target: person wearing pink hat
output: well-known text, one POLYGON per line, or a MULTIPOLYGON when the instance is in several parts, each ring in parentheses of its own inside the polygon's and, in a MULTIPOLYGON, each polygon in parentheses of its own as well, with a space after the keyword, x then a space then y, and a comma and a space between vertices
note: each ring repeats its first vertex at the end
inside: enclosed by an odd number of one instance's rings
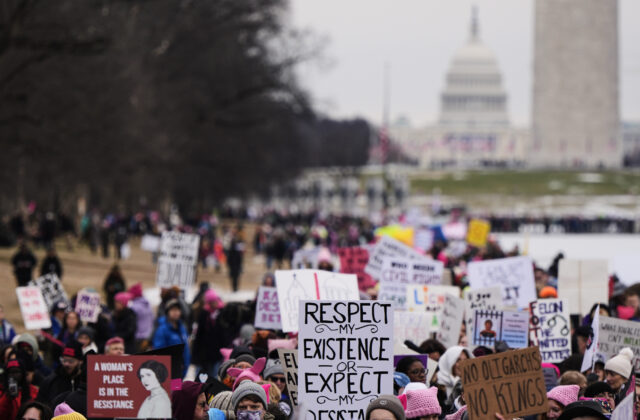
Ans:
POLYGON ((578 401, 578 397, 580 389, 579 385, 561 385, 552 389, 546 394, 549 401, 549 407, 547 413, 547 419, 558 419, 567 405, 574 402, 578 401))
POLYGON ((203 306, 198 316, 195 337, 192 344, 193 363, 199 367, 199 372, 205 373, 211 377, 215 377, 222 359, 220 351, 222 343, 220 337, 223 332, 217 320, 224 303, 215 290, 208 288, 202 296, 203 306))
POLYGON ((408 420, 412 419, 427 420, 437 420, 442 411, 437 398, 437 387, 432 387, 427 389, 411 390, 406 393, 407 406, 405 412, 406 417, 408 420))
POLYGON ((128 307, 130 301, 133 296, 127 292, 120 292, 115 295, 115 308, 112 316, 113 330, 115 334, 123 339, 125 344, 125 352, 128 354, 132 354, 136 352, 135 345, 135 336, 137 328, 137 316, 135 312, 128 307))
POLYGON ((132 296, 128 306, 136 314, 137 326, 135 335, 136 351, 142 351, 144 350, 153 331, 154 314, 149 301, 144 297, 143 293, 142 284, 139 282, 129 288, 128 293, 132 296))

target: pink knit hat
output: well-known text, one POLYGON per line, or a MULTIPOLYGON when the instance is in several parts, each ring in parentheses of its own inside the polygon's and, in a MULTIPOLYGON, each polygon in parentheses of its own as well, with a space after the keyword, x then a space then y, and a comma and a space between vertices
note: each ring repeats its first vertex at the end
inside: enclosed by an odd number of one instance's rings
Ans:
POLYGON ((133 299, 139 298, 143 296, 142 282, 139 282, 134 285, 130 287, 128 291, 131 295, 133 299))
POLYGON ((74 413, 75 412, 67 403, 63 402, 55 407, 54 414, 54 416, 58 416, 68 414, 74 413))
POLYGON ((445 420, 461 420, 464 414, 467 410, 467 406, 465 405, 464 405, 456 412, 452 414, 447 415, 445 418, 445 420))
POLYGON ((406 393, 407 397, 407 406, 405 412, 407 419, 418 418, 424 416, 435 414, 441 414, 441 409, 437 397, 437 387, 432 387, 428 389, 418 390, 411 390, 406 393))
POLYGON ((260 381, 262 379, 260 374, 263 370, 266 363, 266 357, 258 358, 251 368, 244 369, 236 368, 231 368, 227 370, 227 374, 231 376, 236 378, 233 385, 232 390, 235 390, 242 380, 248 380, 246 379, 256 382, 260 381))
POLYGON ((127 292, 119 292, 114 296, 115 301, 120 303, 124 306, 126 307, 131 299, 133 297, 131 293, 127 292))
POLYGON ((547 393, 547 398, 555 401, 559 403, 564 406, 566 406, 571 403, 578 401, 578 395, 581 388, 577 385, 564 385, 562 386, 557 386, 547 393))

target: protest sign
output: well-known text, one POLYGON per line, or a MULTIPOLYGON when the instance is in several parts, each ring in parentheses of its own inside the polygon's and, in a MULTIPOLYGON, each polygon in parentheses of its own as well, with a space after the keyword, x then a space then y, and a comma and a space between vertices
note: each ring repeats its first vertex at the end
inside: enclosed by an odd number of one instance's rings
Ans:
POLYGON ((75 312, 76 311, 83 322, 93 323, 97 322, 98 317, 101 311, 100 302, 100 295, 98 292, 85 289, 81 289, 78 293, 76 300, 75 312))
POLYGON ((299 311, 300 317, 298 362, 299 366, 299 401, 304 401, 304 410, 303 419, 339 418, 364 419, 367 405, 381 394, 391 394, 393 390, 393 312, 391 303, 376 301, 333 301, 301 301, 299 311))
POLYGON ((256 328, 268 329, 281 330, 281 323, 279 306, 278 302, 277 289, 273 287, 260 286, 258 292, 255 320, 254 324, 256 328))
POLYGON ((529 303, 537 298, 534 281, 533 266, 532 260, 528 257, 521 256, 519 257, 514 257, 491 260, 474 262, 469 263, 467 272, 469 283, 472 289, 484 288, 494 286, 500 286, 502 289, 503 307, 516 307, 520 309, 528 308, 529 303))
POLYGON ((177 286, 184 290, 188 289, 195 283, 199 246, 199 235, 174 232, 163 232, 160 244, 160 249, 157 266, 157 271, 156 282, 159 287, 164 288, 169 288, 173 286, 177 286))
POLYGON ((287 391, 294 408, 297 408, 298 404, 298 369, 297 354, 298 350, 278 349, 279 358, 284 371, 284 374, 287 386, 287 391))
POLYGON ((424 257, 413 259, 394 257, 384 257, 380 278, 380 289, 378 295, 379 300, 393 301, 395 310, 402 310, 406 309, 407 290, 406 287, 408 284, 419 285, 439 285, 442 281, 443 266, 442 262, 429 259, 424 257))
POLYGON ((473 337, 473 321, 474 319, 473 310, 477 309, 492 310, 502 310, 502 292, 500 287, 495 286, 493 287, 475 289, 468 289, 464 291, 465 311, 465 319, 468 337, 473 337))
POLYGON ((568 304, 565 299, 542 299, 530 303, 530 316, 529 339, 530 345, 539 347, 543 362, 548 363, 558 363, 563 361, 571 355, 570 322, 568 304))
POLYGON ((486 245, 491 226, 489 222, 484 220, 478 219, 472 219, 469 221, 466 240, 469 245, 480 248, 486 245))
POLYGON ((474 310, 474 326, 473 345, 490 347, 494 345, 496 341, 505 341, 510 348, 523 348, 528 346, 529 315, 525 312, 478 310, 474 310))
POLYGON ((359 294, 356 275, 351 274, 342 274, 317 270, 277 270, 275 274, 276 279, 277 293, 283 332, 293 332, 298 330, 298 309, 300 300, 359 300, 359 294))
POLYGON ((141 240, 141 249, 148 252, 158 252, 160 249, 160 243, 161 239, 157 236, 148 234, 144 234, 141 240))
POLYGON ((57 275, 53 273, 49 273, 36 279, 28 284, 37 286, 40 290, 47 306, 50 310, 56 302, 63 301, 68 305, 69 301, 68 297, 57 275))
POLYGON ((49 311, 39 288, 34 286, 16 287, 16 292, 24 323, 25 329, 30 330, 36 330, 51 328, 51 321, 49 315, 49 311))
POLYGON ((590 369, 593 369, 596 360, 598 356, 599 336, 600 314, 600 308, 598 304, 591 324, 591 333, 589 338, 586 342, 586 349, 583 356, 580 372, 585 372, 590 369))
POLYGON ((394 348, 403 346, 405 341, 409 340, 413 342, 417 345, 430 337, 431 331, 436 329, 438 325, 433 326, 434 314, 429 312, 420 312, 394 311, 394 348))
POLYGON ((376 244, 372 251, 369 254, 369 259, 364 271, 376 279, 380 279, 385 257, 399 258, 420 259, 426 258, 423 255, 404 244, 394 239, 384 235, 376 244))
POLYGON ((439 313, 442 309, 446 294, 450 294, 454 296, 458 297, 460 293, 460 289, 456 286, 444 286, 440 285, 434 286, 407 285, 407 310, 421 312, 425 311, 435 313, 439 313))
POLYGON ((171 373, 171 356, 152 356, 148 355, 120 356, 89 355, 86 362, 87 366, 87 417, 100 418, 170 418, 172 414, 171 409, 170 391, 171 373))
POLYGON ((570 314, 579 314, 584 315, 588 314, 594 304, 599 303, 607 303, 609 299, 609 291, 608 286, 609 282, 608 265, 607 260, 579 260, 561 259, 559 264, 558 283, 558 297, 568 299, 570 314))
POLYGON ((616 406, 610 418, 612 420, 628 420, 632 419, 637 418, 637 414, 634 409, 635 397, 634 392, 631 392, 616 406))
POLYGON ((464 300, 446 293, 445 298, 444 306, 440 315, 439 323, 439 327, 436 338, 447 348, 457 345, 459 341, 461 328, 464 316, 464 300))
POLYGON ((340 272, 346 274, 354 274, 357 276, 359 289, 364 291, 364 290, 375 285, 375 281, 364 271, 366 265, 369 259, 369 253, 367 249, 363 247, 346 247, 337 249, 340 260, 340 272))
POLYGON ((318 263, 318 257, 321 247, 316 247, 311 249, 301 249, 294 252, 293 257, 291 261, 291 267, 294 269, 317 269, 318 263))
POLYGON ((599 316, 598 344, 598 353, 603 355, 607 361, 612 357, 617 355, 620 350, 625 347, 631 348, 634 354, 633 365, 635 371, 640 371, 640 323, 633 321, 624 320, 603 316, 599 316))
POLYGON ((461 375, 467 409, 471 420, 482 420, 495 419, 495 413, 499 413, 506 419, 531 415, 546 412, 548 408, 548 403, 541 365, 541 357, 537 347, 531 347, 524 349, 505 352, 474 359, 468 359, 461 362, 461 375))

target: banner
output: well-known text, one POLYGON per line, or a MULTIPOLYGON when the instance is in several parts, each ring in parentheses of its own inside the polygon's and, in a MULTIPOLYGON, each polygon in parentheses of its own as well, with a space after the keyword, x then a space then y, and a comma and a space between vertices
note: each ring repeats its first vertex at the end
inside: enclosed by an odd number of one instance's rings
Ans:
POLYGON ((69 306, 69 299, 57 275, 53 273, 49 273, 36 279, 28 284, 39 287, 45 302, 50 311, 54 304, 59 301, 63 301, 69 306))
POLYGON ((359 289, 365 291, 366 289, 375 285, 375 281, 364 271, 369 259, 369 253, 367 249, 363 247, 346 247, 337 249, 340 260, 340 272, 346 274, 354 274, 357 276, 359 289))
POLYGON ((523 348, 528 346, 529 313, 524 312, 502 311, 478 310, 474 310, 474 327, 473 344, 478 346, 493 347, 496 341, 505 341, 510 348, 523 348))
POLYGON ((480 248, 484 247, 486 245, 489 234, 491 227, 490 223, 487 221, 479 219, 470 219, 468 226, 466 240, 469 245, 480 248))
POLYGON ((101 310, 100 303, 100 294, 94 291, 90 291, 86 289, 81 289, 78 293, 76 300, 75 312, 77 312, 82 322, 93 323, 97 322, 101 310))
POLYGON ((325 418, 364 419, 367 405, 381 394, 393 394, 393 312, 391 303, 376 301, 334 301, 301 301, 299 310, 300 316, 299 341, 299 400, 304 402, 305 415, 301 418, 311 420, 325 418))
POLYGON ((298 330, 298 317, 299 301, 304 300, 359 300, 359 293, 356 276, 352 274, 342 274, 317 270, 276 270, 275 275, 276 279, 277 293, 283 332, 293 332, 298 330))
POLYGON ((634 392, 631 392, 617 405, 612 414, 610 420, 627 420, 637 418, 634 408, 635 400, 635 396, 634 392))
POLYGON ((607 303, 609 300, 609 283, 608 260, 581 260, 561 259, 559 264, 558 281, 558 297, 568 299, 570 314, 576 314, 587 315, 595 303, 607 303))
POLYGON ((544 363, 558 363, 563 361, 571 355, 571 340, 570 331, 571 327, 568 306, 566 299, 542 299, 530 303, 530 315, 529 342, 531 346, 538 346, 544 363))
POLYGON ((505 352, 473 359, 468 359, 461 362, 461 377, 464 390, 464 399, 467 405, 470 420, 476 420, 495 419, 495 413, 499 413, 506 419, 531 415, 546 412, 549 408, 541 365, 541 357, 537 346, 524 349, 505 352))
POLYGON ((472 289, 476 289, 494 286, 500 286, 502 289, 503 307, 515 307, 521 309, 528 308, 529 303, 537 299, 534 280, 533 265, 531 258, 522 256, 475 262, 470 262, 467 270, 468 280, 472 289))
POLYGON ((49 315, 49 311, 39 288, 34 286, 27 286, 25 287, 17 287, 16 292, 24 324, 26 330, 36 330, 51 328, 51 321, 49 315))
POLYGON ((640 322, 623 320, 604 316, 599 316, 598 346, 598 353, 604 356, 606 361, 617 354, 623 347, 630 347, 634 353, 633 366, 635 371, 640 371, 640 322))
POLYGON ((278 301, 277 289, 274 287, 260 286, 258 290, 258 294, 256 306, 256 312, 254 324, 255 328, 277 330, 281 329, 281 319, 278 301))
POLYGON ((298 369, 297 354, 298 350, 278 349, 279 358, 284 371, 284 374, 287 386, 287 391, 294 408, 298 408, 298 369))
POLYGON ((160 243, 160 249, 157 266, 157 271, 156 282, 158 287, 165 288, 176 286, 184 290, 191 288, 195 281, 198 258, 199 246, 200 237, 196 234, 188 234, 171 231, 169 232, 163 232, 160 243))
POLYGON ((404 244, 387 236, 383 236, 376 244, 372 251, 369 254, 369 259, 364 271, 376 279, 380 279, 385 257, 398 258, 421 259, 425 258, 423 255, 404 244))
POLYGON ((457 345, 459 341, 461 328, 464 316, 464 300, 446 293, 445 298, 444 306, 439 319, 440 323, 436 338, 447 348, 457 345))
POLYGON ((501 288, 497 286, 492 287, 475 289, 467 289, 464 291, 465 311, 465 318, 467 333, 467 337, 473 337, 474 333, 473 326, 474 316, 473 312, 475 309, 492 310, 502 310, 502 295, 501 288))
POLYGON ((87 366, 87 418, 171 418, 171 356, 134 355, 120 356, 89 355, 86 362, 87 366))

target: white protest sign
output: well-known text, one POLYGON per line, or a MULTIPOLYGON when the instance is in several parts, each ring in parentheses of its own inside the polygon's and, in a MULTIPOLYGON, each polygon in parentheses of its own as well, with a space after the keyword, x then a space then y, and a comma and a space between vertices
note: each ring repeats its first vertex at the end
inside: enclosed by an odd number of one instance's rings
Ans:
POLYGON ((513 257, 469 263, 467 271, 468 279, 470 285, 472 289, 484 288, 494 286, 500 286, 502 289, 503 307, 516 307, 521 309, 528 308, 529 303, 537 298, 534 281, 533 263, 530 257, 519 256, 521 257, 513 257))
POLYGON ((42 293, 43 298, 49 309, 51 309, 54 304, 59 301, 64 301, 68 306, 69 302, 68 297, 57 275, 53 273, 49 273, 36 279, 29 283, 38 287, 42 293))
POLYGON ((433 330, 439 329, 441 313, 443 309, 445 301, 445 296, 448 294, 458 297, 460 294, 460 289, 456 286, 443 286, 441 285, 435 286, 407 285, 407 305, 406 309, 411 312, 427 312, 433 314, 432 326, 433 330))
POLYGON ((298 309, 300 300, 359 300, 359 292, 357 282, 357 276, 353 274, 343 274, 317 270, 277 270, 275 274, 276 279, 277 293, 283 332, 293 332, 298 330, 298 309))
POLYGON ((420 312, 394 311, 394 347, 398 347, 403 346, 405 341, 409 340, 418 345, 423 341, 429 338, 431 331, 438 326, 433 327, 434 314, 429 312, 420 312))
POLYGON ((97 322, 101 310, 100 303, 100 294, 94 291, 90 291, 86 289, 82 289, 77 295, 76 302, 75 311, 83 322, 93 323, 97 322))
POLYGON ((378 296, 378 300, 385 300, 394 302, 394 309, 403 311, 406 307, 406 285, 410 284, 423 285, 438 285, 442 283, 443 271, 443 263, 439 261, 433 260, 423 257, 413 259, 396 257, 384 257, 380 278, 380 288, 378 296))
POLYGON ((160 252, 158 257, 156 283, 160 288, 169 288, 173 286, 177 286, 184 290, 188 289, 195 283, 199 246, 199 236, 195 234, 189 234, 170 231, 172 232, 163 232, 160 244, 160 252))
POLYGON ((423 255, 397 240, 386 236, 383 236, 376 244, 372 251, 369 252, 369 260, 365 268, 365 272, 376 279, 380 279, 385 257, 399 258, 420 259, 426 258, 423 255))
POLYGON ((542 299, 530 303, 530 326, 529 341, 531 346, 539 346, 543 363, 558 363, 563 361, 571 355, 571 340, 570 331, 571 327, 567 299, 542 299))
POLYGON ((294 269, 304 269, 309 268, 316 269, 318 265, 318 256, 321 248, 319 247, 308 249, 301 249, 294 252, 293 257, 291 261, 291 267, 294 269))
POLYGON ((24 323, 26 330, 36 330, 51 328, 51 321, 49 315, 49 311, 39 288, 34 286, 16 287, 16 292, 24 323))
POLYGON ((496 341, 505 341, 510 348, 523 348, 528 347, 529 313, 525 312, 481 310, 474 310, 474 327, 473 344, 479 346, 493 347, 496 341))
POLYGON ((281 327, 281 320, 278 300, 277 289, 274 287, 259 286, 256 308, 256 312, 254 326, 257 328, 279 330, 281 327))
POLYGON ((607 260, 579 260, 561 259, 559 264, 558 283, 558 297, 568 299, 570 314, 588 314, 594 304, 599 303, 607 303, 609 298, 608 281, 609 283, 608 264, 607 260))
POLYGON ((631 392, 618 404, 611 415, 610 420, 628 420, 636 418, 634 410, 635 397, 635 393, 631 392))
POLYGON ((494 310, 502 310, 502 290, 498 285, 493 287, 475 289, 466 289, 464 293, 465 309, 465 319, 468 337, 473 337, 473 324, 474 316, 473 312, 475 309, 494 310))
POLYGON ((465 304, 464 300, 446 293, 445 298, 444 306, 440 315, 440 323, 436 338, 447 348, 458 345, 462 323, 463 321, 465 304))
POLYGON ((599 304, 594 312, 594 316, 591 324, 592 334, 591 340, 587 340, 587 347, 584 353, 581 367, 580 372, 585 372, 590 369, 594 368, 596 354, 598 349, 600 339, 599 338, 599 333, 600 317, 599 304))
POLYGON ((301 301, 299 311, 300 317, 298 366, 299 383, 298 381, 299 401, 304 401, 304 415, 300 418, 310 420, 325 418, 326 413, 334 413, 334 418, 353 419, 364 419, 367 406, 381 394, 393 394, 393 312, 391 303, 376 301, 301 301))
POLYGON ((599 316, 598 347, 598 353, 603 355, 607 361, 612 357, 617 355, 620 350, 625 347, 631 348, 634 354, 633 365, 635 371, 640 371, 640 322, 623 320, 604 316, 599 316))
POLYGON ((298 367, 297 356, 298 350, 278 349, 279 358, 284 371, 284 374, 287 386, 287 391, 294 408, 298 408, 298 367))
POLYGON ((141 249, 148 252, 158 252, 160 248, 160 244, 161 240, 160 237, 154 235, 146 234, 142 237, 141 244, 141 249))

